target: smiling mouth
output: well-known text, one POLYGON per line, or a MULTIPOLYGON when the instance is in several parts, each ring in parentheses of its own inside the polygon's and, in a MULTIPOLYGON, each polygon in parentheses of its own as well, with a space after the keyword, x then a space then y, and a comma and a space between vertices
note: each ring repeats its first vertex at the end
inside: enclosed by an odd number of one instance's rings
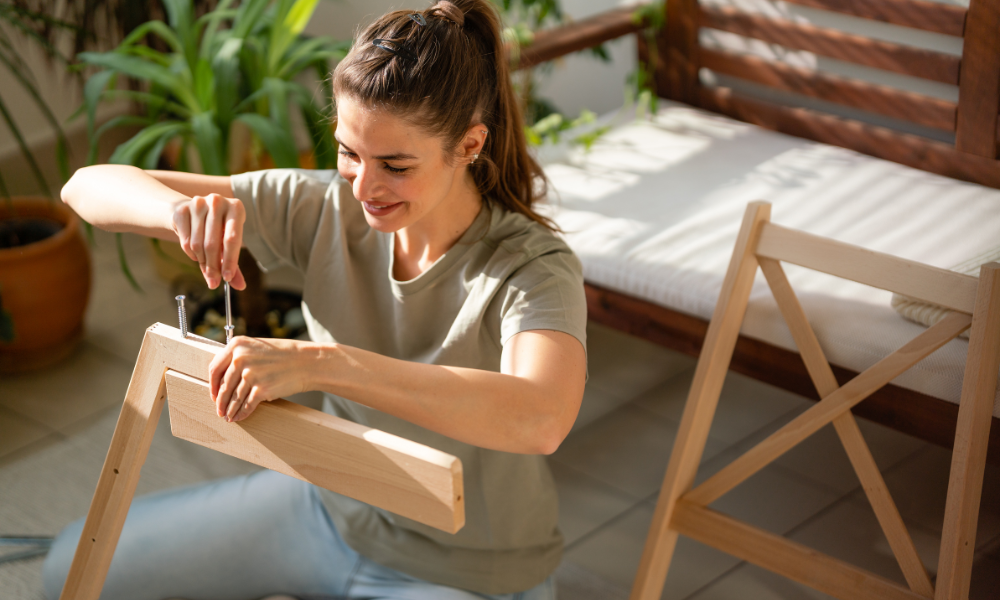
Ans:
POLYGON ((382 203, 367 201, 361 201, 367 213, 377 216, 383 216, 390 213, 403 204, 402 202, 392 203, 382 203))

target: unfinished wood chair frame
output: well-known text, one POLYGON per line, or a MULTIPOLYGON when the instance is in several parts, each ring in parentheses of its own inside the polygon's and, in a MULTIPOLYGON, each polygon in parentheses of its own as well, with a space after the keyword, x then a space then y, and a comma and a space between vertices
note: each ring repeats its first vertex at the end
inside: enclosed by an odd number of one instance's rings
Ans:
POLYGON ((210 362, 223 346, 198 336, 183 337, 178 329, 157 323, 147 330, 73 561, 60 598, 66 600, 98 600, 163 407, 168 402, 173 435, 368 503, 453 534, 465 524, 461 460, 444 452, 374 429, 283 400, 262 403, 251 416, 240 422, 228 423, 217 416, 206 379, 210 362))
POLYGON ((679 533, 841 599, 965 599, 968 593, 986 452, 1000 361, 1000 264, 984 265, 978 279, 780 227, 769 222, 770 204, 756 201, 748 206, 693 380, 631 596, 632 600, 655 600, 661 595, 679 533), (972 327, 949 484, 936 586, 932 583, 850 410, 853 406, 964 331, 972 327), (908 584, 899 584, 709 509, 708 505, 827 424, 833 423, 908 584), (758 267, 762 270, 822 400, 698 486, 693 485, 758 267), (781 265, 780 260, 928 301, 953 311, 942 320, 841 387, 837 381, 781 265))

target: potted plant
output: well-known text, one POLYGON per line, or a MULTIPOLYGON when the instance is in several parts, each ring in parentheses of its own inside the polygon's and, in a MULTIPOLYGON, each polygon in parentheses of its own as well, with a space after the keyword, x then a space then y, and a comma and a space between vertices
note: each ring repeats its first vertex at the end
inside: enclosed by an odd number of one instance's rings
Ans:
MULTIPOLYGON (((168 22, 150 21, 139 26, 112 52, 80 54, 81 62, 102 69, 87 80, 84 97, 93 150, 106 130, 123 125, 140 126, 139 132, 116 149, 109 162, 156 169, 171 148, 173 167, 183 170, 199 170, 205 174, 224 175, 261 163, 265 157, 276 167, 300 167, 290 111, 297 109, 310 141, 311 161, 317 169, 334 167, 336 151, 331 130, 332 116, 331 93, 328 76, 331 62, 344 56, 350 45, 327 37, 307 38, 301 34, 313 14, 318 0, 246 0, 233 9, 233 0, 222 0, 215 9, 196 19, 191 0, 164 0, 168 22), (99 102, 125 95, 142 107, 142 114, 121 117, 94 129, 94 116, 99 102), (141 91, 117 90, 116 79, 124 75, 143 84, 141 91), (234 152, 234 139, 242 131, 250 131, 249 153, 234 152), (298 79, 306 71, 315 71, 320 87, 318 94, 298 79), (167 50, 157 50, 143 43, 148 36, 159 40, 167 50)), ((257 264, 245 254, 239 261, 249 286, 236 301, 247 334, 272 336, 284 326, 280 319, 275 328, 268 323, 266 296, 257 264)))

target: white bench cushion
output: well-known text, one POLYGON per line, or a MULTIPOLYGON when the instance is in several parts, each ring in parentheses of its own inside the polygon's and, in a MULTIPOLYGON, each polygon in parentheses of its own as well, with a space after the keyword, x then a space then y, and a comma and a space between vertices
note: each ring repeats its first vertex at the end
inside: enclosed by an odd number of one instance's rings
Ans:
MULTIPOLYGON (((583 263, 586 279, 591 283, 708 320, 713 312, 746 204, 754 199, 771 201, 773 222, 946 269, 995 247, 1000 239, 1000 191, 943 177, 846 150, 781 134, 665 100, 654 119, 619 125, 596 143, 589 153, 577 148, 543 162, 552 184, 550 211, 583 263)), ((786 264, 786 270, 830 362, 861 372, 921 332, 924 327, 905 320, 890 307, 890 293, 786 264)), ((893 382, 898 385, 955 403, 959 400, 968 341, 954 340, 893 382)), ((794 344, 762 276, 759 272, 741 333, 794 351, 794 344)), ((1000 402, 993 413, 1000 417, 1000 402)))

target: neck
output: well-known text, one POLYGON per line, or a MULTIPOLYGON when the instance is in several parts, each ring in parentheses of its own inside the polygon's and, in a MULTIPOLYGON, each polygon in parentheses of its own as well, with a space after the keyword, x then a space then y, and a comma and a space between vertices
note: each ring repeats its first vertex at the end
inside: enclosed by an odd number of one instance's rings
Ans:
POLYGON ((475 220, 482 207, 482 199, 470 173, 466 172, 460 183, 453 188, 453 194, 434 211, 417 222, 396 232, 395 237, 393 277, 400 281, 406 281, 414 278, 426 270, 458 242, 475 220))

